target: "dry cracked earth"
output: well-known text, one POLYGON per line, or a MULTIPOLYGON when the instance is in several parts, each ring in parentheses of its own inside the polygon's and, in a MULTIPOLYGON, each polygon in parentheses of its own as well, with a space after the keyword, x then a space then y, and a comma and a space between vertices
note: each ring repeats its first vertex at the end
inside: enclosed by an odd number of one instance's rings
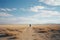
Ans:
POLYGON ((44 25, 40 24, 33 24, 35 25, 32 24, 31 28, 30 26, 25 24, 26 25, 0 25, 0 40, 60 40, 60 24, 42 24, 44 25))

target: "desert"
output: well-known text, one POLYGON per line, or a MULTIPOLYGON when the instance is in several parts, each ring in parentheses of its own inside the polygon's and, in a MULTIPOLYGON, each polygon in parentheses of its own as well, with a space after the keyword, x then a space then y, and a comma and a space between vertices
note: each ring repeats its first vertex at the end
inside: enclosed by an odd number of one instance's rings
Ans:
POLYGON ((17 24, 15 25, 0 25, 0 40, 60 40, 60 24, 31 24, 31 28, 29 25, 30 24, 17 24))

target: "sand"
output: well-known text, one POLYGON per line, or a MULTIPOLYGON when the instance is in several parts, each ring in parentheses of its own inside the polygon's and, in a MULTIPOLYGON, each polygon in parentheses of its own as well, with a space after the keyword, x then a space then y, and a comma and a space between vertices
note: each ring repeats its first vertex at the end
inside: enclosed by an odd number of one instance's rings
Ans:
POLYGON ((53 24, 45 25, 40 25, 36 24, 31 26, 30 28, 29 25, 23 24, 25 25, 0 25, 0 40, 60 40, 60 25, 59 24, 55 24, 51 25, 53 24))

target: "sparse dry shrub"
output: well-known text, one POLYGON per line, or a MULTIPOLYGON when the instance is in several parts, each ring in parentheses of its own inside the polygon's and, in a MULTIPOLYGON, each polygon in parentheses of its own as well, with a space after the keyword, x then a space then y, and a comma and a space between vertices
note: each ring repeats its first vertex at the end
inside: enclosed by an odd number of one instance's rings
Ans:
POLYGON ((17 29, 5 28, 9 31, 13 31, 14 33, 14 31, 22 33, 22 30, 17 29))
POLYGON ((32 29, 36 32, 34 33, 47 33, 49 31, 44 28, 34 28, 32 29))
POLYGON ((7 38, 10 39, 17 39, 19 38, 15 36, 13 37, 7 38))
POLYGON ((50 38, 52 39, 50 40, 60 40, 60 34, 51 34, 50 38))
POLYGON ((8 31, 4 33, 10 36, 15 36, 19 34, 18 32, 14 31, 8 31))

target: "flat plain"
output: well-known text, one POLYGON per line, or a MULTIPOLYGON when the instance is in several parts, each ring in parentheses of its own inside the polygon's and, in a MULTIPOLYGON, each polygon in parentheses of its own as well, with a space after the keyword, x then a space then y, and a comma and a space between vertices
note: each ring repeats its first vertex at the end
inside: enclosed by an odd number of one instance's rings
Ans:
POLYGON ((23 24, 17 25, 18 24, 14 25, 0 25, 0 40, 60 40, 60 24, 32 24, 31 27, 27 24, 23 24))

